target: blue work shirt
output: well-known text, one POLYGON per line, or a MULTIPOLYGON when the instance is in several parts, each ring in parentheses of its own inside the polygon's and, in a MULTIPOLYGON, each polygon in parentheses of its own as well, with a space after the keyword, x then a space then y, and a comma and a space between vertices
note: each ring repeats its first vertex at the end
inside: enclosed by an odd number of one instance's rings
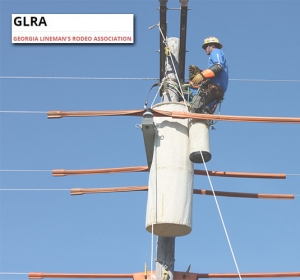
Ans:
POLYGON ((210 80, 217 84, 223 91, 225 93, 227 89, 228 83, 228 67, 226 59, 223 51, 219 49, 215 48, 217 49, 213 49, 209 57, 208 62, 208 68, 209 68, 215 64, 220 64, 222 68, 222 71, 219 73, 213 78, 209 79, 210 80))

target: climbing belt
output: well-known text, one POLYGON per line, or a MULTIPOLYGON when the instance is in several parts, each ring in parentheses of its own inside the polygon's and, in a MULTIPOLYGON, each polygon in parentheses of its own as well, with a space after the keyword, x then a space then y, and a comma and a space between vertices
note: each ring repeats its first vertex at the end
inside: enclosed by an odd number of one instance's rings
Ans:
POLYGON ((222 90, 215 84, 211 82, 204 82, 199 86, 198 90, 190 103, 195 113, 204 113, 204 112, 212 114, 214 113, 218 105, 223 99, 224 94, 222 90), (212 106, 209 105, 212 104, 212 106))

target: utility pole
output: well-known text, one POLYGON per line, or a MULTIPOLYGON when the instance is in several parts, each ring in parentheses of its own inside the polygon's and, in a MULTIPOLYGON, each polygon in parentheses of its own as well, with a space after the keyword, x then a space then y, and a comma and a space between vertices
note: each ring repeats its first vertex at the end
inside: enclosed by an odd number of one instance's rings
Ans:
MULTIPOLYGON (((175 240, 176 236, 182 236, 191 233, 191 221, 194 169, 193 164, 189 159, 189 151, 188 120, 175 120, 169 117, 153 118, 153 123, 155 127, 154 143, 152 162, 149 166, 150 170, 148 188, 149 186, 147 208, 146 225, 146 229, 150 232, 157 235, 156 280, 174 280, 175 246, 175 240)), ((167 28, 166 13, 168 0, 159 0, 160 4, 160 27, 162 34, 160 34, 160 82, 163 83, 161 93, 163 97, 163 102, 156 105, 158 109, 169 111, 187 111, 187 107, 183 103, 179 103, 180 83, 184 82, 184 76, 186 44, 187 0, 180 0, 181 6, 180 39, 173 37, 167 39, 167 28)))

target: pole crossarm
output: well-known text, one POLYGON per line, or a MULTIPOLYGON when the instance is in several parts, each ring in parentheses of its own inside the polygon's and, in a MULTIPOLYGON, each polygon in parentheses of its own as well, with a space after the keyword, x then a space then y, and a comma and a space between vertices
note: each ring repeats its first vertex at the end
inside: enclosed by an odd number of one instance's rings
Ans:
MULTIPOLYGON (((31 279, 57 278, 72 279, 70 278, 93 279, 98 279, 105 278, 110 279, 129 278, 137 280, 141 280, 145 279, 144 277, 144 273, 122 274, 99 274, 77 273, 53 273, 33 272, 28 273, 28 278, 31 279)), ((184 280, 182 279, 195 280, 201 278, 239 278, 239 275, 236 273, 189 273, 184 277, 185 272, 176 272, 175 270, 174 276, 174 280, 184 280)), ((241 278, 275 278, 296 277, 300 277, 300 272, 276 272, 274 273, 270 272, 265 273, 241 273, 241 278)), ((150 273, 151 272, 147 272, 147 279, 151 280, 150 273)))
MULTIPOLYGON (((294 199, 294 195, 292 194, 265 194, 249 193, 231 192, 217 191, 213 192, 209 190, 194 189, 193 192, 194 194, 207 195, 214 195, 219 196, 230 197, 249 198, 272 199, 294 199)), ((129 187, 122 187, 100 188, 75 188, 70 191, 71 195, 80 195, 86 194, 105 193, 122 192, 143 191, 148 191, 148 186, 131 186, 129 187)))
MULTIPOLYGON (((134 166, 132 167, 125 167, 111 168, 95 169, 77 170, 55 169, 52 171, 52 175, 55 176, 79 175, 104 174, 108 174, 128 172, 149 172, 148 166, 134 166)), ((229 177, 244 178, 251 178, 272 179, 286 179, 286 174, 276 173, 261 173, 239 172, 217 171, 208 171, 209 176, 229 177)), ((201 175, 206 176, 207 174, 205 170, 196 170, 195 168, 194 173, 196 175, 201 175)))
MULTIPOLYGON (((239 116, 221 115, 203 114, 184 112, 179 112, 175 111, 171 112, 160 110, 152 110, 154 117, 164 116, 168 116, 174 118, 187 118, 203 120, 225 121, 242 122, 247 122, 270 123, 300 124, 300 118, 286 117, 273 117, 251 116, 239 116)), ((48 111, 47 115, 49 119, 50 118, 75 117, 100 116, 142 116, 145 110, 113 110, 111 111, 48 111)))

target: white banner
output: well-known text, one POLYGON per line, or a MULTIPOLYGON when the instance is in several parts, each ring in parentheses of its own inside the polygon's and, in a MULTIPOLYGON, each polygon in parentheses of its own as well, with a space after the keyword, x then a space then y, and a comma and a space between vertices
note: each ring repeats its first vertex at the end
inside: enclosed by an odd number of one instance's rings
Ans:
POLYGON ((119 43, 134 43, 134 14, 12 14, 12 43, 76 43, 108 43, 112 44, 119 43))

